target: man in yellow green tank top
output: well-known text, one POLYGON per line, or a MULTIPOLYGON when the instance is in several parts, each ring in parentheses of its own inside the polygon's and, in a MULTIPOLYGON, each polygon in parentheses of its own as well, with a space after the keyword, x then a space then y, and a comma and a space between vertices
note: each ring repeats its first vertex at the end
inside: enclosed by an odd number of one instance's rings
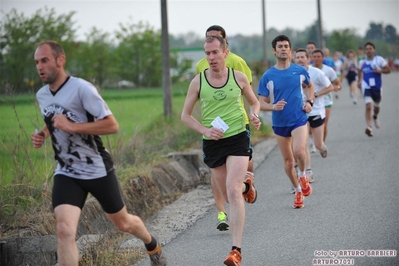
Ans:
MULTIPOLYGON (((213 192, 215 203, 216 208, 218 213, 217 222, 217 230, 224 231, 229 229, 229 227, 225 205, 225 200, 222 195, 218 190, 216 186, 213 178, 211 176, 211 184, 213 192)), ((244 59, 237 55, 229 51, 229 52, 225 61, 227 67, 230 67, 241 72, 245 74, 251 85, 252 83, 252 74, 250 69, 244 59)), ((211 25, 206 31, 206 37, 211 36, 220 36, 225 40, 227 45, 228 45, 226 33, 224 28, 218 25, 211 25)), ((198 75, 201 72, 210 67, 208 61, 206 57, 205 57, 196 63, 196 71, 198 75)), ((253 165, 252 161, 249 161, 248 168, 247 170, 253 175, 253 165)), ((248 118, 245 114, 245 120, 248 125, 249 123, 248 118)), ((241 103, 244 108, 244 103, 243 99, 241 103)))
POLYGON ((242 239, 245 217, 245 209, 244 200, 249 203, 255 203, 257 196, 257 192, 253 183, 253 175, 248 175, 244 178, 247 171, 248 162, 252 156, 252 148, 249 129, 245 117, 248 117, 245 109, 241 103, 244 95, 249 105, 250 111, 249 121, 257 131, 261 124, 258 116, 260 105, 247 78, 242 72, 226 67, 226 58, 229 53, 225 40, 219 36, 208 36, 204 48, 209 68, 194 77, 190 84, 181 116, 182 122, 192 129, 203 135, 203 158, 205 163, 211 170, 211 174, 224 199, 230 204, 230 224, 232 239, 232 247, 231 251, 224 261, 224 265, 240 265, 242 259, 241 252, 242 239), (201 122, 195 119, 192 114, 196 102, 200 102, 202 115, 201 122))
MULTIPOLYGON (((244 59, 237 55, 231 52, 230 51, 226 59, 226 67, 230 67, 243 73, 246 75, 251 85, 252 83, 252 73, 250 69, 244 59)), ((220 36, 225 39, 227 44, 228 44, 226 33, 223 27, 222 27, 218 25, 214 25, 209 27, 206 31, 206 37, 211 36, 220 36)), ((198 74, 208 68, 209 68, 209 64, 205 56, 204 58, 197 62, 196 67, 196 73, 198 74)))

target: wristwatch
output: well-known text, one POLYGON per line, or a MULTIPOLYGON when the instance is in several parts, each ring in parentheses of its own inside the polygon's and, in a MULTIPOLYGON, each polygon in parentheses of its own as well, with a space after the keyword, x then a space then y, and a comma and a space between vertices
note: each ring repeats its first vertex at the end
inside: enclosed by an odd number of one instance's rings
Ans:
POLYGON ((312 100, 307 100, 307 104, 308 102, 311 106, 312 108, 313 106, 314 101, 312 100))

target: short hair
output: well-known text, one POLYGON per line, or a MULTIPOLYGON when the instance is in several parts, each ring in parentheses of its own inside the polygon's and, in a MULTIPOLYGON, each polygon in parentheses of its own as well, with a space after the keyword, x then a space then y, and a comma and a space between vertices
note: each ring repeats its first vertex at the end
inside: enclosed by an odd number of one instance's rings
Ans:
POLYGON ((55 59, 56 58, 60 56, 60 55, 64 55, 65 57, 65 53, 61 45, 55 41, 51 40, 41 41, 37 46, 36 49, 44 45, 49 45, 52 51, 52 53, 55 59))
POLYGON ((373 49, 375 49, 375 45, 371 42, 366 42, 364 46, 364 48, 367 48, 365 47, 369 45, 373 47, 373 49))
POLYGON ((308 40, 307 45, 309 44, 313 44, 316 48, 317 47, 316 43, 313 41, 309 41, 308 40))
POLYGON ((313 51, 312 54, 313 56, 315 53, 319 53, 323 56, 321 57, 324 57, 324 54, 322 50, 318 49, 317 49, 313 51))
POLYGON ((212 43, 215 39, 219 41, 220 42, 220 46, 224 52, 227 48, 227 44, 224 38, 223 38, 219 36, 209 36, 207 37, 206 38, 205 43, 212 43))
POLYGON ((304 52, 305 53, 307 58, 309 58, 309 56, 306 50, 307 49, 301 48, 299 48, 295 50, 295 54, 299 52, 304 52))
POLYGON ((207 37, 207 33, 210 31, 217 31, 221 32, 222 37, 225 38, 226 38, 226 33, 224 28, 218 25, 213 25, 209 27, 206 31, 205 37, 206 35, 207 37))
POLYGON ((277 42, 286 41, 288 41, 290 49, 291 47, 291 42, 289 38, 285 35, 279 35, 273 39, 272 44, 272 48, 275 49, 276 49, 276 46, 277 42))

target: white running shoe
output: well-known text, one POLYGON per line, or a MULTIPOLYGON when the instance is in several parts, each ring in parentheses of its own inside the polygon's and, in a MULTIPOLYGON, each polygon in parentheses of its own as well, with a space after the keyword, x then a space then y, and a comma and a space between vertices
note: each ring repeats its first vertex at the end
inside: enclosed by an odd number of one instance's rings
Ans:
POLYGON ((365 131, 366 135, 368 135, 370 137, 374 136, 373 135, 373 131, 371 127, 367 127, 365 131))
POLYGON ((312 144, 311 142, 310 147, 310 152, 312 153, 316 153, 316 148, 313 142, 312 144))
POLYGON ((308 175, 309 183, 315 182, 314 181, 314 177, 313 173, 311 169, 307 169, 306 171, 307 177, 308 175))
POLYGON ((326 158, 327 156, 328 150, 326 145, 323 145, 325 146, 321 149, 319 151, 322 158, 326 158))
POLYGON ((379 121, 377 117, 373 117, 374 123, 376 128, 379 129, 381 126, 379 121))

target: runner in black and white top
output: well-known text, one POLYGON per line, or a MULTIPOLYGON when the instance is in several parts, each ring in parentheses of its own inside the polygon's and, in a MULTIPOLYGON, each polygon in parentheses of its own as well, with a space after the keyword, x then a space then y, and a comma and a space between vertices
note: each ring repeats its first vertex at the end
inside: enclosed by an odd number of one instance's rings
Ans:
POLYGON ((55 154, 55 158, 58 162, 55 174, 62 174, 74 178, 86 180, 104 177, 109 171, 113 170, 113 163, 110 155, 104 147, 100 137, 95 135, 74 133, 55 128, 52 119, 57 115, 63 115, 70 121, 76 123, 86 123, 104 119, 106 117, 112 115, 112 113, 93 85, 83 79, 72 77, 67 77, 65 82, 53 93, 48 84, 41 88, 37 93, 37 97, 44 120, 49 131, 52 137, 53 147, 55 154))
POLYGON ((148 231, 140 218, 128 213, 125 206, 110 154, 103 146, 100 135, 115 134, 119 129, 119 125, 105 102, 91 83, 79 78, 67 76, 64 69, 66 57, 62 47, 54 41, 44 41, 37 46, 34 56, 38 73, 45 85, 38 92, 36 96, 46 125, 43 129, 32 134, 31 140, 35 148, 41 148, 46 138, 51 137, 53 147, 58 164, 55 171, 52 195, 52 201, 56 220, 57 246, 58 264, 63 265, 78 265, 79 253, 75 240, 77 227, 83 206, 89 192, 98 200, 107 216, 119 230, 130 233, 143 241, 150 257, 152 265, 166 265, 166 261, 159 243, 148 231))
MULTIPOLYGON (((313 103, 312 110, 308 114, 308 125, 313 136, 315 147, 319 150, 320 154, 323 158, 327 157, 328 150, 323 140, 324 134, 324 124, 326 113, 323 96, 333 91, 333 87, 330 81, 322 70, 318 68, 309 65, 309 55, 305 49, 300 48, 296 50, 295 49, 294 60, 295 63, 302 66, 306 68, 309 74, 311 80, 314 85, 314 95, 315 99, 313 103)), ((310 184, 314 180, 313 172, 311 166, 311 161, 310 150, 306 148, 306 154, 307 158, 306 163, 306 172, 308 176, 310 184)))

